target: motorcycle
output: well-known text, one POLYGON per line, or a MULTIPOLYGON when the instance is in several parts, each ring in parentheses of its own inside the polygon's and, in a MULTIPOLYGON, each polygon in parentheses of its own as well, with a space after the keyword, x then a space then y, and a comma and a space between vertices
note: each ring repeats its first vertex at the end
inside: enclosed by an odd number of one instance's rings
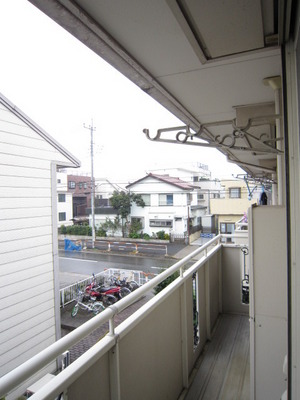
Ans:
POLYGON ((111 285, 123 287, 125 287, 132 291, 136 290, 139 286, 139 284, 135 281, 133 280, 127 281, 126 277, 122 279, 114 277, 111 277, 109 281, 111 285))
POLYGON ((104 292, 100 292, 99 289, 100 288, 97 284, 95 277, 94 277, 93 281, 88 285, 87 285, 85 289, 85 293, 89 296, 95 297, 97 301, 101 301, 104 305, 106 307, 107 307, 113 304, 117 301, 117 298, 112 294, 104 292))

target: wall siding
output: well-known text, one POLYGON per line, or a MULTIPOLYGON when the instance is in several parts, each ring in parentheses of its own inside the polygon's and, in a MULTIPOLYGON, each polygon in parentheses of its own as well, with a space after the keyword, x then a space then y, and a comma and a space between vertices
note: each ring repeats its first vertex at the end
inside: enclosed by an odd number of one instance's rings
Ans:
MULTIPOLYGON (((4 105, 0 103, 0 356, 0 377, 52 343, 56 340, 56 334, 54 279, 52 223, 52 185, 57 183, 51 181, 51 165, 55 163, 61 165, 72 164, 63 151, 59 151, 59 147, 52 145, 48 138, 28 125, 4 105)), ((53 365, 42 373, 53 371, 53 365)), ((20 395, 27 387, 20 387, 20 395)))

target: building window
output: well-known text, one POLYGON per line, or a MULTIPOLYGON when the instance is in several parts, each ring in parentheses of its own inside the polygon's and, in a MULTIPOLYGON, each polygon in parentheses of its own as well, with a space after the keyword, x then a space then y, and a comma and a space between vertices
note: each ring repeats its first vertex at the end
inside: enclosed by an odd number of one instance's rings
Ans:
POLYGON ((66 221, 66 212, 60 212, 59 215, 59 221, 66 221))
POLYGON ((173 206, 173 194, 160 194, 159 197, 159 205, 162 206, 173 206))
POLYGON ((61 183, 61 179, 57 179, 57 183, 60 184, 61 183))
POLYGON ((235 224, 233 223, 220 223, 220 230, 222 234, 231 234, 233 233, 235 228, 235 224))
POLYGON ((190 205, 192 201, 193 197, 194 196, 190 193, 188 193, 187 196, 187 205, 190 205))
POLYGON ((217 199, 215 198, 220 198, 220 193, 212 193, 212 198, 217 199))
POLYGON ((151 204, 151 199, 150 194, 141 194, 141 196, 145 204, 145 206, 150 206, 151 204))
POLYGON ((64 194, 58 194, 58 202, 66 202, 66 195, 64 194))
POLYGON ((84 189, 87 189, 87 182, 84 182, 84 189))
POLYGON ((79 189, 82 189, 82 183, 80 181, 79 185, 79 189))
POLYGON ((150 220, 149 223, 150 227, 161 227, 172 228, 173 226, 173 221, 171 220, 150 220))
POLYGON ((70 188, 68 189, 75 189, 76 185, 77 184, 73 181, 69 181, 68 187, 70 188))
POLYGON ((204 194, 199 194, 198 192, 197 197, 197 201, 198 205, 199 203, 204 201, 204 194))
POLYGON ((241 188, 229 188, 229 197, 232 198, 241 198, 241 188))

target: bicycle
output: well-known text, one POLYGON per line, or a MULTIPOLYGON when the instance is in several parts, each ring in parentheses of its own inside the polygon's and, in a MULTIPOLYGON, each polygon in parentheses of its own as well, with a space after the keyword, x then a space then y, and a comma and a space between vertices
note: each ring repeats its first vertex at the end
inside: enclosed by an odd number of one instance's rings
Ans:
POLYGON ((97 302, 95 297, 90 296, 89 299, 88 303, 83 303, 83 299, 87 297, 82 291, 78 291, 77 294, 77 301, 71 311, 71 316, 75 318, 77 314, 79 309, 86 310, 93 313, 95 315, 104 310, 105 308, 102 302, 98 301, 97 302))

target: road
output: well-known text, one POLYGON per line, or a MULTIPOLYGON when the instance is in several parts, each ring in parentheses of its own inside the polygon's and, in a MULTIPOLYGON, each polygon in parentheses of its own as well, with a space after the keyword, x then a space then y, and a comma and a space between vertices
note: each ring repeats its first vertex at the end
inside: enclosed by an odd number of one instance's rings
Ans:
POLYGON ((98 273, 108 268, 136 270, 142 271, 146 273, 158 273, 162 268, 166 268, 175 263, 175 260, 164 258, 157 258, 145 257, 122 255, 123 254, 118 255, 102 253, 78 252, 71 252, 59 251, 59 258, 60 272, 64 273, 65 272, 86 275, 92 275, 92 273, 98 273))

